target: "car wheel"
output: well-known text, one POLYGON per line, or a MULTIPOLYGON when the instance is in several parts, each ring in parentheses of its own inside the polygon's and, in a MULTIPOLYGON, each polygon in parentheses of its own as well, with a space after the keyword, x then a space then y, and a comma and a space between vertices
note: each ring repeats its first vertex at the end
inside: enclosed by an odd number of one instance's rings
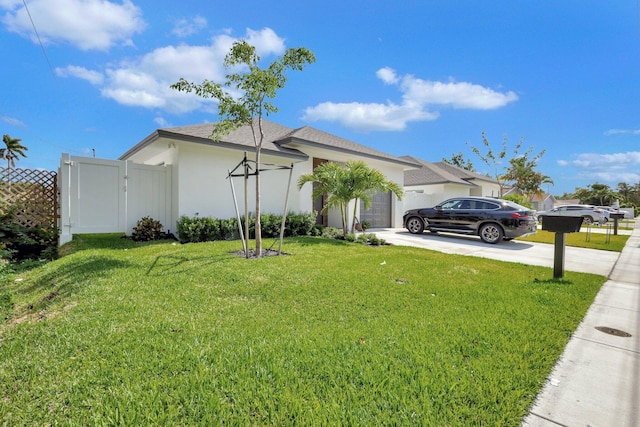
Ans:
POLYGON ((413 234, 421 234, 424 230, 424 222, 421 218, 417 217, 410 217, 406 222, 406 227, 409 232, 413 234))
POLYGON ((583 216, 583 220, 582 223, 585 224, 593 224, 594 220, 593 221, 593 217, 586 215, 587 216, 583 216))
POLYGON ((481 226, 479 231, 479 235, 482 241, 486 243, 494 244, 500 242, 504 235, 502 228, 497 224, 493 223, 489 223, 481 226))

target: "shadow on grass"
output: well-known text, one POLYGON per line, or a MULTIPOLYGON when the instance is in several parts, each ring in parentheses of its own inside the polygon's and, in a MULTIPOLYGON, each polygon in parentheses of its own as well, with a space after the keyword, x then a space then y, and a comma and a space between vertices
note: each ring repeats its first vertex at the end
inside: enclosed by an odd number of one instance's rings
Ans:
POLYGON ((38 277, 28 286, 16 289, 15 294, 26 295, 28 300, 29 295, 33 295, 33 303, 27 305, 28 311, 38 311, 43 310, 58 300, 67 298, 72 294, 77 291, 82 284, 87 282, 87 276, 94 278, 99 278, 108 276, 116 269, 129 268, 132 264, 125 261, 115 260, 107 257, 97 256, 84 260, 77 260, 72 263, 68 263, 60 265, 49 273, 46 273, 38 277))
POLYGON ((571 285, 574 283, 570 280, 569 280, 561 278, 556 278, 542 279, 534 278, 534 283, 547 284, 556 284, 567 285, 571 285))
POLYGON ((156 240, 143 242, 136 242, 121 233, 106 233, 102 234, 78 234, 73 236, 73 240, 59 248, 58 253, 62 257, 85 250, 94 249, 129 249, 160 244, 164 244, 176 241, 171 239, 156 240))
POLYGON ((212 256, 191 257, 176 255, 165 255, 157 256, 146 272, 146 276, 160 276, 170 274, 182 274, 189 271, 194 270, 233 259, 240 258, 233 254, 227 254, 216 257, 212 256))
POLYGON ((318 245, 320 244, 325 245, 342 246, 346 246, 349 242, 339 239, 333 239, 322 237, 313 237, 309 236, 307 237, 293 237, 289 238, 293 242, 302 246, 318 245))

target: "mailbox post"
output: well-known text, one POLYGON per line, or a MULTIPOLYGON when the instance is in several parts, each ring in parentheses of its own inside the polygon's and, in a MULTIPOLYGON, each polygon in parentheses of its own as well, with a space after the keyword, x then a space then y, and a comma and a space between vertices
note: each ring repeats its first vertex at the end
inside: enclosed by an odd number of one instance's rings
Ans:
POLYGON ((624 218, 624 213, 611 213, 610 216, 614 221, 614 235, 618 235, 618 226, 619 220, 624 218))
POLYGON ((544 216, 542 223, 542 229, 548 231, 555 232, 554 253, 554 279, 562 278, 564 274, 564 264, 566 240, 565 234, 579 231, 583 221, 582 216, 544 216))

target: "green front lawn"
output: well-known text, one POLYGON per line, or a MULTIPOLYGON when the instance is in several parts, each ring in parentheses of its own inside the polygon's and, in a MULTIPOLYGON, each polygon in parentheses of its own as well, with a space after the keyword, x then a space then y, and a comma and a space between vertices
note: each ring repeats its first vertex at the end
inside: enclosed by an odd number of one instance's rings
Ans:
MULTIPOLYGON (((621 252, 625 245, 629 237, 628 235, 613 235, 613 232, 607 236, 605 233, 581 231, 576 233, 565 233, 565 245, 570 246, 620 252, 621 252)), ((536 234, 516 239, 533 242, 554 244, 555 240, 555 233, 539 229, 536 234)))
POLYGON ((495 425, 518 426, 604 280, 602 276, 567 272, 563 280, 552 280, 552 269, 396 246, 372 247, 318 238, 297 238, 285 240, 286 256, 247 260, 229 253, 239 249, 238 241, 181 245, 172 243, 138 244, 117 237, 87 237, 74 240, 63 258, 25 272, 0 275, 0 293, 10 318, 0 325, 0 425, 132 425, 157 426, 218 425, 495 425))

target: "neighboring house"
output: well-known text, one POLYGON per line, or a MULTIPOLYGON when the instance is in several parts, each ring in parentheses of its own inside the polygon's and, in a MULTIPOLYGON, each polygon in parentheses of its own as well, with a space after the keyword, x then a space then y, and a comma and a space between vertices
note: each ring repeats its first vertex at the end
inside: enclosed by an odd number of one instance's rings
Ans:
MULTIPOLYGON (((530 201, 534 210, 539 211, 543 211, 553 209, 558 201, 556 199, 552 194, 548 193, 542 193, 534 196, 530 201)), ((505 192, 502 196, 512 195, 510 194, 524 195, 521 191, 514 187, 507 187, 505 192)))
MULTIPOLYGON (((119 160, 129 160, 138 164, 171 166, 171 223, 175 224, 180 216, 210 216, 220 218, 236 217, 233 194, 228 176, 242 161, 246 152, 248 160, 255 160, 255 149, 251 126, 244 126, 230 133, 219 142, 215 142, 210 139, 214 123, 158 129, 122 155, 119 160)), ((312 184, 307 184, 297 191, 297 180, 300 175, 312 172, 315 167, 327 161, 344 163, 349 160, 363 160, 371 167, 380 171, 390 180, 402 185, 405 171, 418 167, 413 160, 399 158, 308 126, 295 129, 280 125, 263 119, 264 135, 261 160, 265 171, 261 171, 261 208, 263 213, 283 214, 289 179, 289 171, 277 168, 293 166, 287 210, 295 212, 321 211, 322 200, 312 200, 312 184)), ((359 219, 369 221, 373 227, 401 227, 404 208, 403 203, 390 193, 375 198, 374 206, 367 212, 358 212, 359 219)), ((244 179, 233 178, 239 211, 244 212, 244 179)), ((339 212, 330 212, 317 220, 325 225, 341 227, 339 212)), ((251 176, 247 182, 249 211, 255 211, 255 177, 251 176)))
POLYGON ((466 196, 480 196, 499 197, 500 189, 498 182, 490 177, 472 172, 444 162, 430 163, 411 156, 401 156, 406 161, 419 164, 421 168, 406 170, 404 174, 405 204, 405 210, 423 207, 433 206, 451 197, 466 196))
POLYGON ((539 211, 543 211, 551 209, 555 206, 556 200, 553 195, 548 193, 543 193, 545 194, 535 195, 531 201, 535 210, 539 211))

